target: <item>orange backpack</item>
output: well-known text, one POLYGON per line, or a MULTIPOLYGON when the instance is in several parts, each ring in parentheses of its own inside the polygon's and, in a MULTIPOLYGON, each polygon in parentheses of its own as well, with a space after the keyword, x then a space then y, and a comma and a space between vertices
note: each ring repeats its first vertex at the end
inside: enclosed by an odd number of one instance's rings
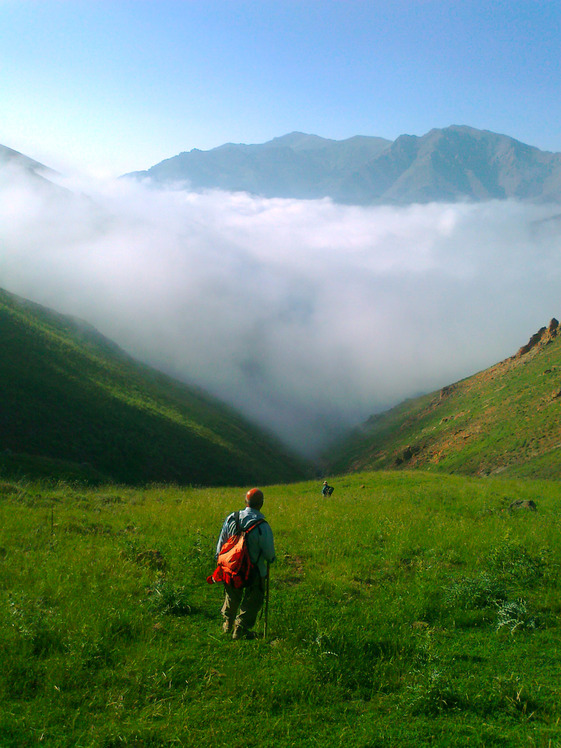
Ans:
POLYGON ((218 555, 218 564, 213 574, 206 578, 209 584, 216 582, 224 582, 238 588, 246 587, 251 580, 252 572, 255 567, 250 558, 246 538, 247 534, 264 521, 263 519, 258 520, 243 531, 240 530, 239 521, 239 511, 235 513, 236 532, 225 541, 218 555))

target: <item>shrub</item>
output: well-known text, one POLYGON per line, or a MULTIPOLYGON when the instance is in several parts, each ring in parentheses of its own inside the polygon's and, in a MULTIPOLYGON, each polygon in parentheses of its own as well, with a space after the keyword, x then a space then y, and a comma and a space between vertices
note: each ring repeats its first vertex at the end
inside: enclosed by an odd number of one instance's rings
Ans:
POLYGON ((473 577, 462 576, 458 579, 453 581, 451 585, 445 588, 445 602, 449 607, 458 608, 465 610, 482 609, 495 605, 507 599, 506 591, 497 579, 486 572, 480 572, 477 576, 473 577))
POLYGON ((498 631, 505 626, 512 633, 521 628, 532 629, 536 628, 537 624, 536 619, 530 615, 526 601, 520 599, 509 601, 504 601, 497 606, 497 622, 496 627, 498 631))
POLYGON ((450 710, 461 710, 464 706, 464 700, 454 687, 450 678, 446 673, 437 668, 430 668, 419 682, 409 688, 410 700, 409 704, 413 713, 418 715, 422 714, 430 716, 434 716, 450 710))
POLYGON ((154 609, 164 614, 180 616, 190 615, 193 611, 191 604, 190 604, 186 587, 174 585, 170 582, 160 578, 150 590, 151 598, 151 604, 154 609))
POLYGON ((508 535, 505 539, 490 552, 488 559, 488 566, 503 577, 512 579, 527 586, 535 585, 544 576, 548 563, 548 554, 545 550, 537 554, 532 554, 523 545, 513 542, 508 535))

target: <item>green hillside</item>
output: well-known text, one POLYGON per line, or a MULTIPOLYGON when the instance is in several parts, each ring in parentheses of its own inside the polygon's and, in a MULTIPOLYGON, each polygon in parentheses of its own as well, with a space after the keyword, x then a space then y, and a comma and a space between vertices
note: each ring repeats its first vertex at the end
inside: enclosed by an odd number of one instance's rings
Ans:
POLYGON ((333 472, 355 471, 367 469, 385 469, 422 468, 481 475, 504 473, 511 476, 559 477, 561 470, 561 339, 560 328, 556 320, 552 320, 548 328, 543 328, 514 356, 484 371, 441 390, 403 403, 387 412, 374 416, 347 441, 332 451, 330 463, 333 472))
POLYGON ((0 360, 0 471, 5 475, 24 475, 101 480, 105 477, 114 481, 136 484, 170 481, 183 484, 230 485, 291 480, 303 475, 303 466, 272 438, 211 397, 138 363, 88 325, 0 290, 0 338, 2 345, 0 360))

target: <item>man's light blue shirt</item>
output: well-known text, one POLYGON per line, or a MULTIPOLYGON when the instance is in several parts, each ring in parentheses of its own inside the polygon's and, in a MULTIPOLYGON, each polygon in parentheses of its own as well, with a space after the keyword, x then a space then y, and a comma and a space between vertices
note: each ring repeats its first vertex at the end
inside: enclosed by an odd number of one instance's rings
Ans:
MULTIPOLYGON (((262 577, 267 577, 267 563, 273 563, 275 556, 273 533, 268 523, 264 521, 252 530, 247 536, 247 545, 251 561, 256 564, 262 577)), ((236 533, 235 512, 229 515, 224 522, 218 541, 216 551, 216 558, 225 541, 236 533)), ((239 512, 240 530, 244 530, 259 520, 265 520, 264 515, 256 509, 247 507, 239 512)))

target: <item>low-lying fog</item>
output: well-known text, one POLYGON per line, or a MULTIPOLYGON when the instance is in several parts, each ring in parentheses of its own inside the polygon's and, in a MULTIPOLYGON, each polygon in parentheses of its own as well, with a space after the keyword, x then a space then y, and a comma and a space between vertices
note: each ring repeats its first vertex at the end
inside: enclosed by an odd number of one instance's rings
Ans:
POLYGON ((161 191, 126 180, 103 183, 63 180, 56 189, 10 167, 0 171, 0 287, 56 309, 85 319, 137 357, 185 381, 198 384, 277 433, 286 442, 309 456, 346 428, 407 397, 441 387, 512 355, 537 329, 561 313, 561 208, 513 202, 368 208, 337 205, 328 200, 312 201, 261 198, 220 192, 161 191))

